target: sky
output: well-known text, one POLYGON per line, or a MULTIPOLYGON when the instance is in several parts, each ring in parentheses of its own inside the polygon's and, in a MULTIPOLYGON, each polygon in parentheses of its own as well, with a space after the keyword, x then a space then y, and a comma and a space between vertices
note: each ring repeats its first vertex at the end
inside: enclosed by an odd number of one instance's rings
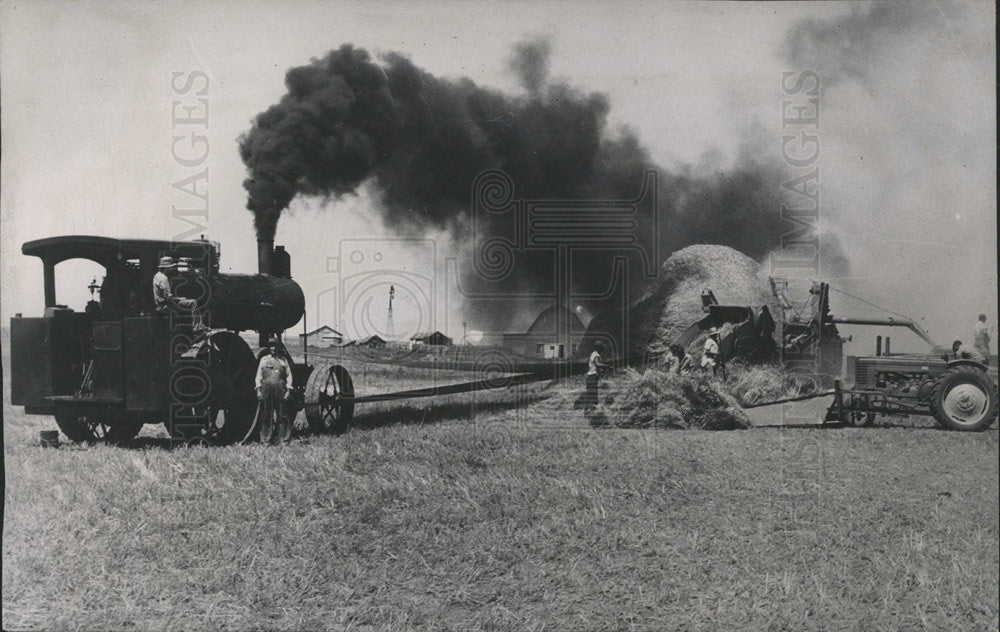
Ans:
MULTIPOLYGON (((779 157, 782 143, 783 72, 816 71, 820 84, 821 229, 837 237, 850 262, 849 272, 822 267, 814 276, 893 311, 917 317, 939 342, 969 334, 978 312, 997 319, 996 234, 995 10, 992 3, 919 3, 920 11, 883 4, 833 3, 487 2, 184 2, 138 3, 33 1, 0 3, 0 115, 2 119, 2 172, 0 180, 0 316, 40 314, 42 307, 41 263, 19 254, 22 242, 63 233, 167 239, 192 229, 183 216, 194 200, 178 186, 208 170, 197 186, 208 198, 207 218, 198 219, 208 237, 221 242, 223 270, 254 272, 256 265, 253 224, 242 183, 247 174, 237 144, 255 117, 285 94, 284 73, 348 42, 377 56, 397 51, 431 74, 515 94, 525 90, 509 67, 512 49, 526 38, 542 38, 550 43, 549 75, 582 91, 604 93, 609 101, 608 130, 628 126, 645 147, 652 162, 671 172, 725 170, 749 143, 779 157), (203 123, 177 123, 184 118, 206 119, 203 123)), ((379 196, 364 186, 358 195, 336 200, 297 198, 279 222, 276 240, 292 253, 293 275, 305 290, 309 327, 325 324, 350 331, 353 319, 381 319, 384 285, 373 281, 348 315, 330 301, 353 266, 351 256, 403 272, 395 306, 398 329, 436 327, 460 337, 463 318, 443 259, 462 247, 441 231, 404 241, 372 209, 379 196), (424 280, 435 294, 433 315, 421 306, 424 280)), ((79 308, 88 296, 85 287, 100 269, 66 264, 57 269, 58 300, 79 308)), ((869 306, 834 296, 841 315, 880 315, 869 306)))

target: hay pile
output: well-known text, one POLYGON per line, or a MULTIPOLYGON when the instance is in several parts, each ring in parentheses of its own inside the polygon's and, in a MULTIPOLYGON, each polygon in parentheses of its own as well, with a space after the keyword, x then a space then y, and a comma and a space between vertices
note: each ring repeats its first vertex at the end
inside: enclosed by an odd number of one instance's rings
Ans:
MULTIPOLYGON (((628 339, 622 348, 627 348, 629 357, 635 359, 646 357, 650 353, 662 352, 692 325, 706 316, 702 309, 701 294, 704 289, 711 289, 720 303, 726 305, 743 305, 757 308, 766 304, 774 315, 779 313, 777 304, 771 293, 759 280, 759 264, 752 259, 729 247, 714 245, 693 245, 676 252, 663 263, 659 274, 642 297, 630 304, 627 310, 628 339)), ((620 314, 612 313, 597 317, 591 323, 584 341, 584 347, 600 333, 610 334, 615 340, 623 330, 620 314)), ((689 346, 689 350, 699 350, 700 339, 689 346)))
POLYGON ((738 403, 724 388, 720 381, 683 377, 658 370, 648 370, 642 374, 629 370, 602 385, 599 408, 593 418, 595 425, 635 428, 659 427, 663 428, 719 430, 745 429, 751 427, 751 422, 738 403))
POLYGON ((630 310, 630 330, 631 346, 657 351, 664 349, 690 326, 705 316, 702 309, 701 294, 704 289, 711 289, 720 303, 725 305, 768 306, 774 315, 779 313, 776 302, 771 294, 759 281, 759 263, 731 248, 714 245, 694 245, 678 251, 669 257, 662 266, 660 276, 630 310))

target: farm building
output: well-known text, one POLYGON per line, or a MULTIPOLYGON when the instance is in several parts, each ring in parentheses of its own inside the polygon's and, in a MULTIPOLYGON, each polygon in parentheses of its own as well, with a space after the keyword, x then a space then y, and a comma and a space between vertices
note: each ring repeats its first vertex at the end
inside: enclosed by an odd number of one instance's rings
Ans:
POLYGON ((425 346, 451 346, 453 343, 452 339, 439 331, 431 332, 419 332, 410 337, 410 349, 425 346))
POLYGON ((550 359, 567 358, 577 354, 586 329, 585 325, 577 314, 563 305, 552 305, 541 311, 523 333, 511 333, 503 334, 503 346, 513 353, 524 356, 550 359), (557 327, 561 319, 562 325, 557 327))
POLYGON ((323 348, 327 348, 343 344, 344 340, 343 334, 334 329, 328 325, 324 325, 310 332, 299 334, 300 344, 303 338, 308 346, 323 348))
POLYGON ((382 348, 386 347, 386 341, 381 337, 377 335, 373 335, 368 338, 364 340, 357 343, 358 345, 373 348, 382 348))

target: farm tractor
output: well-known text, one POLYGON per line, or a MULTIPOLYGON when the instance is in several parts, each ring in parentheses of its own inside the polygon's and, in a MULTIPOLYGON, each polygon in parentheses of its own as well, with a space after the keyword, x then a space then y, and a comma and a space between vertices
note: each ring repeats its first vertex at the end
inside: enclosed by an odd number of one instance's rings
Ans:
POLYGON ((131 440, 145 424, 164 423, 173 439, 194 443, 231 443, 257 439, 259 424, 254 381, 259 357, 238 332, 258 331, 261 347, 269 340, 278 340, 278 349, 293 371, 293 390, 288 412, 292 417, 304 408, 310 427, 317 431, 342 429, 353 413, 353 388, 349 373, 339 365, 313 365, 295 362, 280 341, 280 333, 300 321, 304 313, 304 294, 290 276, 290 256, 270 241, 258 241, 259 274, 232 274, 219 272, 219 245, 204 239, 180 242, 66 235, 24 243, 22 253, 42 259, 45 309, 42 317, 11 318, 11 401, 29 414, 52 415, 65 436, 75 442, 106 441, 116 443, 131 440), (89 286, 94 297, 81 312, 56 303, 55 266, 70 259, 91 260, 105 268, 103 283, 89 286), (171 280, 174 295, 195 299, 204 324, 200 327, 190 313, 155 311, 151 284, 161 256, 170 256, 181 263, 179 273, 171 280))
POLYGON ((831 314, 828 283, 812 283, 806 304, 797 306, 786 295, 788 280, 771 277, 770 285, 780 311, 777 323, 771 319, 767 306, 754 309, 749 307, 720 305, 710 290, 703 291, 702 302, 707 316, 689 329, 685 341, 710 328, 727 326, 719 346, 725 358, 738 357, 751 361, 769 358, 778 351, 785 366, 795 368, 797 362, 819 376, 820 387, 833 386, 833 390, 776 402, 764 402, 753 407, 834 394, 834 398, 824 421, 859 426, 872 424, 876 415, 932 415, 942 427, 955 430, 973 431, 988 428, 996 421, 998 412, 997 371, 995 356, 982 362, 954 357, 941 347, 913 320, 900 317, 878 318, 837 317, 831 314), (877 336, 874 356, 847 358, 847 380, 853 379, 853 387, 844 388, 839 378, 844 364, 843 347, 845 340, 840 334, 837 325, 857 325, 908 329, 928 344, 932 350, 926 355, 892 354, 890 348, 890 338, 886 335, 884 353, 881 336, 877 336), (778 343, 774 343, 771 333, 777 333, 778 343))
POLYGON ((858 426, 871 425, 877 415, 932 415, 943 428, 973 432, 990 427, 997 418, 998 399, 995 363, 955 358, 939 345, 913 320, 900 317, 878 318, 835 317, 830 313, 829 284, 813 283, 805 309, 796 310, 785 295, 786 282, 781 279, 771 279, 772 290, 782 310, 781 326, 783 358, 815 357, 826 380, 832 379, 834 398, 824 421, 858 426), (841 374, 843 340, 836 325, 853 325, 907 328, 931 347, 928 354, 892 354, 890 348, 890 338, 876 336, 875 355, 847 359, 846 378, 854 382, 850 388, 843 388, 841 379, 832 378, 841 374))
POLYGON ((953 358, 913 320, 901 317, 877 318, 837 317, 830 313, 829 284, 813 282, 806 306, 798 311, 785 295, 786 282, 782 279, 771 279, 772 290, 782 311, 781 328, 783 357, 795 359, 814 355, 826 380, 841 374, 843 342, 836 325, 857 325, 908 329, 930 346, 928 354, 892 354, 890 348, 890 338, 877 336, 874 356, 847 358, 847 379, 853 378, 853 386, 846 390, 839 379, 833 380, 833 401, 827 412, 825 421, 860 426, 871 425, 876 415, 932 415, 940 425, 948 429, 972 431, 988 428, 997 418, 996 366, 974 360, 953 358))
POLYGON ((962 431, 973 431, 987 429, 996 421, 998 413, 998 393, 994 370, 982 363, 967 359, 951 359, 947 356, 891 355, 854 358, 854 386, 845 390, 838 379, 835 383, 834 400, 827 412, 826 421, 861 426, 872 424, 876 415, 932 415, 943 428, 962 431))

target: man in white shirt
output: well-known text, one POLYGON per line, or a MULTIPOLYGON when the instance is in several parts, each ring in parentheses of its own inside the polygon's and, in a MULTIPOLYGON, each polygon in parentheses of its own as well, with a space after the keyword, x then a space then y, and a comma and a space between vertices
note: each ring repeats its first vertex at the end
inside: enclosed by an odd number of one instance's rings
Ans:
POLYGON ((975 349, 982 357, 988 361, 990 354, 990 350, 989 345, 990 341, 990 337, 986 322, 987 318, 985 314, 980 314, 974 330, 974 336, 973 345, 975 349))
POLYGON ((701 362, 701 369, 706 372, 710 371, 713 375, 717 374, 720 365, 719 348, 719 329, 713 326, 709 331, 704 344, 701 362))
POLYGON ((599 340, 594 343, 594 349, 590 355, 588 365, 588 371, 586 375, 586 387, 585 410, 589 411, 595 409, 598 403, 598 390, 599 378, 601 371, 612 368, 603 359, 602 352, 606 352, 606 345, 603 341, 599 340))

